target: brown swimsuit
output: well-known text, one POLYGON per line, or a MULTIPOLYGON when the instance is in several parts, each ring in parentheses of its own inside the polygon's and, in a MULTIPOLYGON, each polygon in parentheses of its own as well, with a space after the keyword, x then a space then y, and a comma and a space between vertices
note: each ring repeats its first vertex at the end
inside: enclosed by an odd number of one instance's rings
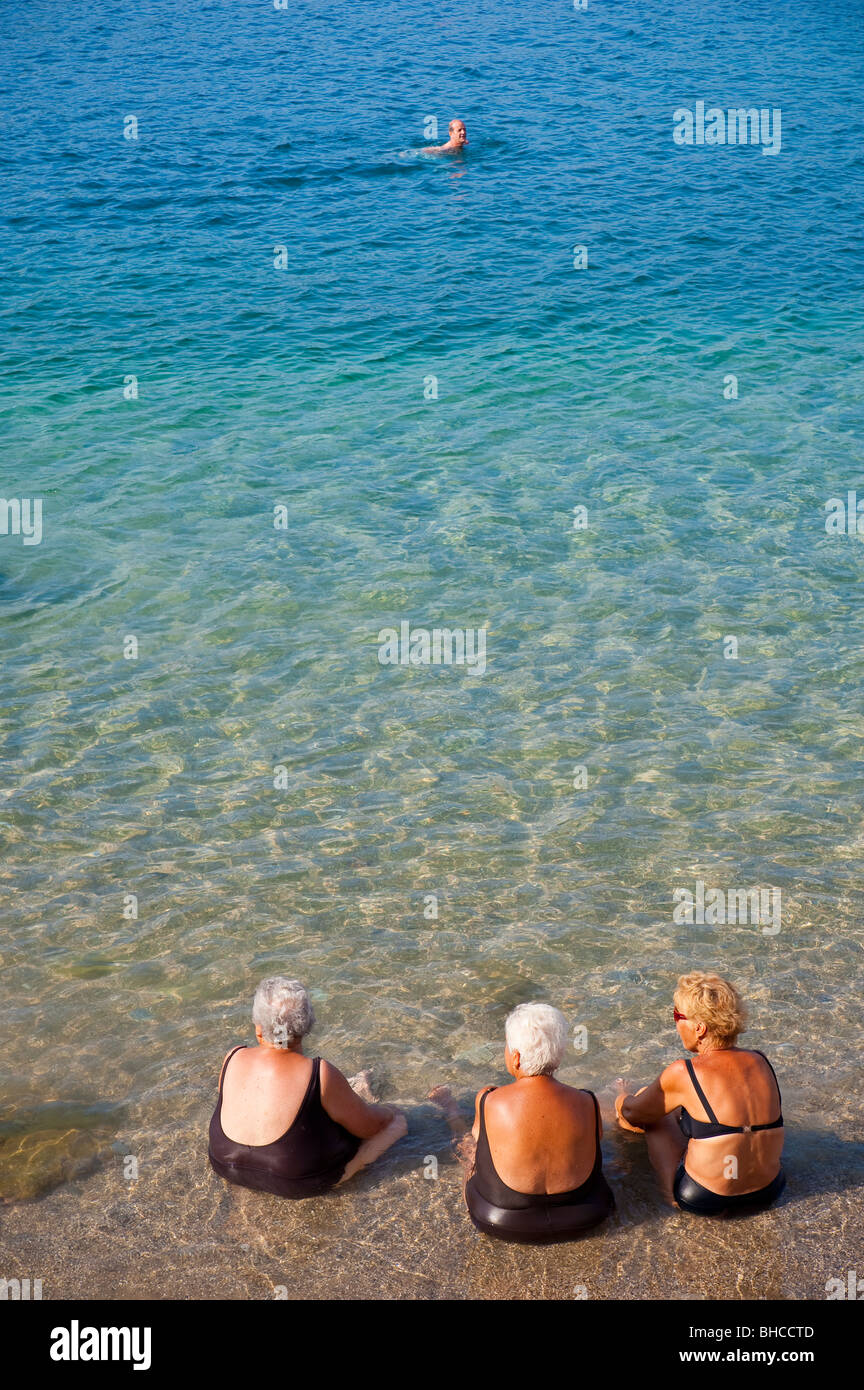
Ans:
POLYGON ((215 1171, 229 1182, 293 1199, 322 1195, 339 1181, 348 1162, 355 1156, 362 1141, 327 1115, 321 1100, 320 1083, 320 1058, 315 1056, 308 1087, 294 1121, 281 1137, 267 1145, 245 1145, 229 1139, 224 1133, 221 1122, 222 1092, 225 1072, 238 1046, 233 1050, 226 1062, 219 1089, 219 1098, 210 1123, 209 1136, 209 1159, 215 1171))

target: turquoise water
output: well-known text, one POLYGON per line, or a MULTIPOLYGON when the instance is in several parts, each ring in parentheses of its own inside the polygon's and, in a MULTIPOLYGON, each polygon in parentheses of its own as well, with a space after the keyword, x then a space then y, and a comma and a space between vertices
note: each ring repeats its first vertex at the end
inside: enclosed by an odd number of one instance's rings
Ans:
POLYGON ((96 3, 86 10, 18 4, 3 7, 3 495, 44 499, 41 543, 0 535, 3 890, 0 1169, 8 1207, 9 1259, 27 1274, 51 1232, 46 1295, 113 1292, 131 1270, 162 1290, 243 1296, 259 1286, 243 1261, 267 1211, 270 1265, 316 1230, 338 1244, 374 1203, 389 1274, 366 1289, 362 1255, 300 1264, 321 1292, 440 1296, 427 1282, 458 1265, 462 1292, 566 1289, 574 1254, 531 1252, 519 1278, 465 1226, 445 1131, 421 1098, 445 1078, 461 1098, 499 1074, 502 1018, 519 999, 547 997, 588 1030, 588 1051, 569 1060, 563 1077, 599 1088, 621 1073, 644 1081, 678 1050, 668 1018, 676 975, 700 965, 737 980, 788 1093, 797 1200, 735 1234, 720 1270, 686 1258, 686 1222, 658 1209, 638 1146, 607 1136, 620 1213, 588 1272, 599 1295, 714 1291, 740 1298, 739 1268, 761 1297, 810 1295, 849 1266, 860 1160, 851 1097, 860 1059, 862 643, 860 539, 826 534, 825 503, 863 485, 862 12, 856 3, 645 6, 590 0, 588 11, 485 3, 389 5, 96 3), (241 1243, 201 1152, 218 1061, 244 1035, 254 983, 272 969, 306 980, 321 1018, 315 1046, 348 1070, 372 1064, 383 1095, 407 1106, 411 1131, 402 1151, 325 1209, 242 1204, 241 1243), (697 103, 782 109, 782 150, 676 146, 671 112, 697 103), (487 628, 487 671, 379 665, 378 631, 400 625, 487 628), (782 930, 673 923, 673 893, 700 880, 727 889, 774 885, 782 890, 782 930), (424 158, 424 124, 460 115, 469 129, 464 157, 424 158), (212 1283, 184 1266, 206 1227, 212 1283), (661 1263, 670 1220, 684 1266, 661 1263), (420 1177, 428 1152, 441 1155, 442 1182, 420 1177), (121 1174, 126 1153, 141 1159, 134 1191, 121 1174), (637 1219, 645 1265, 626 1262, 637 1219), (813 1226, 833 1232, 830 1250, 808 1244, 813 1226), (61 1253, 86 1250, 86 1282, 61 1253))

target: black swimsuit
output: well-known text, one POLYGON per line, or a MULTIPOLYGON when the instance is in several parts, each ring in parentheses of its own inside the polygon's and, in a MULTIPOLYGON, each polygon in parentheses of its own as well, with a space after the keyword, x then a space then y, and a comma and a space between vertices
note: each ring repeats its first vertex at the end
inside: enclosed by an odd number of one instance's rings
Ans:
POLYGON ((615 1204, 612 1192, 603 1176, 599 1126, 599 1109, 595 1095, 589 1091, 595 1108, 595 1161, 590 1175, 578 1188, 562 1193, 522 1194, 507 1186, 498 1175, 493 1163, 485 1126, 485 1105, 488 1091, 480 1099, 480 1125, 474 1171, 466 1186, 466 1200, 473 1224, 482 1232, 510 1241, 525 1243, 549 1243, 568 1240, 595 1226, 613 1210, 615 1204))
MULTIPOLYGON (((739 1194, 717 1194, 698 1183, 686 1170, 682 1159, 675 1176, 673 1187, 674 1196, 679 1207, 694 1214, 721 1215, 727 1210, 753 1210, 762 1209, 773 1203, 786 1186, 786 1178, 781 1165, 773 1181, 765 1187, 754 1192, 739 1194)), ((695 1119, 682 1107, 677 1120, 682 1133, 688 1140, 699 1140, 732 1134, 750 1133, 784 1127, 779 1085, 771 1063, 763 1053, 757 1051, 772 1071, 780 1100, 781 1112, 777 1119, 769 1123, 746 1126, 728 1126, 719 1122, 698 1080, 691 1060, 687 1058, 686 1065, 695 1091, 709 1118, 708 1122, 695 1119)))
POLYGON ((361 1140, 331 1118, 323 1108, 320 1091, 320 1057, 314 1058, 308 1087, 294 1121, 280 1138, 266 1145, 245 1145, 229 1139, 224 1133, 221 1122, 222 1090, 228 1063, 241 1046, 232 1051, 223 1069, 218 1102, 211 1119, 209 1133, 209 1159, 215 1171, 229 1182, 284 1197, 296 1199, 320 1195, 332 1188, 342 1176, 346 1165, 358 1150, 361 1140))

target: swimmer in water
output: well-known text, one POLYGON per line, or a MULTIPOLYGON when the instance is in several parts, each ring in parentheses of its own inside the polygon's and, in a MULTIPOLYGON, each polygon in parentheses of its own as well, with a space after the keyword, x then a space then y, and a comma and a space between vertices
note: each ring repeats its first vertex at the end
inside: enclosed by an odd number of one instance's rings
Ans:
POLYGON ((451 153, 460 150, 468 144, 466 125, 461 119, 454 119, 449 122, 448 133, 448 143, 438 146, 425 147, 423 152, 429 154, 451 153))

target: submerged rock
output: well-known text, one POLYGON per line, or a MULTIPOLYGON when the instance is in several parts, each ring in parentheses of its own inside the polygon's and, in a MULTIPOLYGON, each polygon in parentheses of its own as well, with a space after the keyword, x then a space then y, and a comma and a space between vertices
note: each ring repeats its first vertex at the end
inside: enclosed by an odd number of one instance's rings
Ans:
POLYGON ((7 1202, 33 1200, 42 1196, 64 1183, 93 1171, 110 1142, 121 1107, 107 1104, 84 1105, 62 1102, 50 1102, 39 1106, 19 1110, 0 1124, 0 1199, 7 1202))

